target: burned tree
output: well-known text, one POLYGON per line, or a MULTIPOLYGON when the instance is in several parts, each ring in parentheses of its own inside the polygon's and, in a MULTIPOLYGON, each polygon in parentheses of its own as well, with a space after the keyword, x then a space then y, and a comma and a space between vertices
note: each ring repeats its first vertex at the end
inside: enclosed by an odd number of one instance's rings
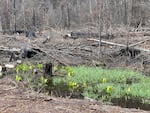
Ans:
POLYGON ((48 78, 52 77, 53 73, 52 72, 52 68, 53 66, 51 62, 50 63, 46 63, 44 67, 44 75, 48 78))

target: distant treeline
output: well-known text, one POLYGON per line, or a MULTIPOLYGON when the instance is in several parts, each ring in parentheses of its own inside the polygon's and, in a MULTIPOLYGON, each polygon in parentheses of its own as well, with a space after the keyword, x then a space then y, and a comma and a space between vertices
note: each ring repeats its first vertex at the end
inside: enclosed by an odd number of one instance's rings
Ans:
POLYGON ((116 25, 130 25, 135 27, 142 26, 146 26, 150 25, 150 0, 0 0, 0 27, 4 31, 21 30, 28 30, 30 29, 35 30, 39 30, 46 29, 50 27, 60 28, 65 29, 69 29, 72 27, 77 27, 89 24, 90 23, 95 26, 101 23, 101 26, 108 28, 111 26, 116 25))

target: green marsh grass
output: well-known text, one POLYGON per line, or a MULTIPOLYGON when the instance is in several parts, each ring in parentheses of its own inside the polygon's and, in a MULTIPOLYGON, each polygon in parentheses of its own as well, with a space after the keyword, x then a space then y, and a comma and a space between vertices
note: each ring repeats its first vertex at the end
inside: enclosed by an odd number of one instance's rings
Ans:
POLYGON ((82 95, 83 97, 87 97, 92 98, 97 100, 108 101, 110 102, 115 99, 122 99, 122 98, 126 100, 137 99, 142 100, 142 102, 150 104, 150 77, 147 77, 138 72, 132 70, 122 69, 103 69, 99 67, 78 66, 74 67, 64 67, 64 66, 58 69, 58 67, 54 65, 53 72, 55 72, 60 71, 61 75, 63 72, 63 76, 56 76, 51 79, 53 80, 47 80, 50 78, 45 78, 43 74, 38 77, 38 75, 34 73, 34 69, 42 70, 43 68, 43 64, 36 64, 38 65, 26 64, 24 63, 19 65, 16 68, 16 81, 22 81, 24 80, 28 82, 31 89, 37 89, 41 91, 42 89, 46 90, 50 93, 54 91, 59 93, 56 95, 58 95, 62 97, 66 96, 79 95, 77 96, 82 95))
POLYGON ((140 73, 135 71, 124 69, 103 69, 99 67, 90 67, 82 66, 78 66, 76 67, 71 67, 73 74, 72 76, 67 76, 67 74, 65 78, 63 78, 63 81, 69 84, 70 81, 73 82, 80 87, 83 87, 83 92, 81 92, 83 95, 94 99, 106 101, 111 101, 111 99, 116 98, 126 97, 131 98, 149 99, 150 99, 150 78, 146 77, 140 73))

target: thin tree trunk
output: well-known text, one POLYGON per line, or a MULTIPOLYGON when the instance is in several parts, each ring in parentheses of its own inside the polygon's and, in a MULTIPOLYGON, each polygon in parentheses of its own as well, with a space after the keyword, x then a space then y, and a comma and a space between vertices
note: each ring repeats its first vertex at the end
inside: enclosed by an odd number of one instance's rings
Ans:
POLYGON ((102 10, 101 12, 102 8, 102 4, 101 6, 102 3, 103 2, 99 3, 98 2, 99 10, 99 21, 98 22, 99 26, 98 24, 99 28, 99 43, 98 54, 99 60, 100 58, 102 53, 101 46, 101 35, 102 29, 101 20, 102 16, 101 18, 102 13, 101 15, 102 10))
POLYGON ((67 6, 67 28, 70 29, 70 3, 68 3, 67 6))
POLYGON ((16 33, 16 0, 14 0, 14 29, 16 33))
POLYGON ((94 23, 93 15, 92 6, 92 1, 90 0, 89 1, 90 12, 91 22, 94 23))
POLYGON ((0 17, 0 35, 2 32, 2 27, 1 16, 0 17))
POLYGON ((81 7, 80 0, 77 0, 77 13, 79 22, 78 20, 79 27, 81 24, 81 15, 80 10, 81 12, 81 7))
POLYGON ((23 14, 23 27, 24 31, 28 30, 26 29, 26 25, 25 22, 26 24, 25 13, 25 7, 24 2, 25 4, 24 0, 22 2, 23 14))

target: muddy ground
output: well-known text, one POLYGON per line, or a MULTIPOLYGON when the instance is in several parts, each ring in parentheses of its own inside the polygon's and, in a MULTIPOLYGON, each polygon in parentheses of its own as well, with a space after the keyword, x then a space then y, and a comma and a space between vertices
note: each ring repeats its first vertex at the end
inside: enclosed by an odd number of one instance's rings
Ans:
MULTIPOLYGON (((0 64, 9 63, 15 64, 18 59, 23 60, 21 61, 25 62, 29 61, 34 63, 37 62, 43 62, 41 63, 51 62, 54 64, 56 63, 62 65, 83 65, 98 66, 102 66, 105 68, 112 68, 116 67, 123 68, 127 68, 137 70, 141 72, 144 72, 146 65, 142 62, 149 62, 150 56, 150 52, 139 51, 136 55, 136 50, 133 56, 130 52, 129 54, 124 51, 124 47, 113 46, 108 44, 103 44, 99 49, 98 42, 92 41, 87 40, 94 37, 85 37, 87 38, 79 37, 77 39, 67 38, 68 39, 63 38, 65 34, 70 33, 70 31, 63 31, 51 29, 52 30, 47 30, 40 34, 36 34, 37 36, 36 38, 26 37, 22 34, 18 35, 9 35, 5 34, 0 36, 0 64), (19 51, 24 49, 31 50, 31 55, 30 55, 24 59, 20 58, 20 53, 18 53, 18 48, 19 51), (10 62, 11 52, 12 54, 14 50, 15 55, 19 55, 10 62), (100 55, 99 50, 101 50, 100 55)), ((148 111, 144 111, 136 109, 121 108, 121 107, 109 105, 105 105, 99 102, 92 101, 88 100, 82 100, 70 99, 56 98, 48 96, 31 91, 24 87, 21 83, 17 84, 9 77, 5 77, 0 80, 0 113, 61 113, 148 113, 148 111)), ((150 38, 150 36, 146 36, 139 34, 135 33, 135 35, 128 36, 123 30, 118 28, 119 29, 114 30, 114 36, 116 37, 110 38, 104 38, 101 40, 122 44, 133 44, 144 40, 148 40, 135 46, 134 47, 143 49, 150 50, 150 40, 146 39, 150 38)), ((149 70, 145 70, 149 73, 149 70)))

